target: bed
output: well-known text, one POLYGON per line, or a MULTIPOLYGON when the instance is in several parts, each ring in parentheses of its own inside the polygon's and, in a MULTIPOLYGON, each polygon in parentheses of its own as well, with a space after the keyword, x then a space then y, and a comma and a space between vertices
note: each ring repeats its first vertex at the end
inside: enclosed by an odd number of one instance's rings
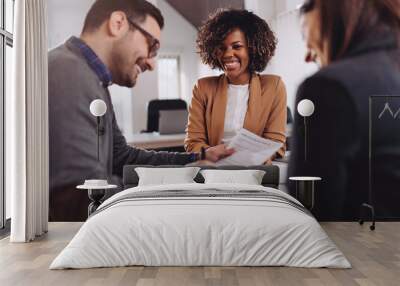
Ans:
MULTIPOLYGON (((279 168, 272 166, 246 167, 265 171, 260 185, 229 183, 203 183, 202 175, 198 174, 195 179, 196 183, 166 184, 138 186, 137 166, 124 166, 124 184, 126 189, 106 200, 99 208, 84 224, 72 240, 50 265, 50 269, 113 267, 137 265, 152 266, 276 266, 350 268, 350 264, 343 254, 330 239, 310 213, 298 201, 276 188, 279 183, 279 168)), ((220 167, 220 169, 243 169, 236 167, 220 167)))

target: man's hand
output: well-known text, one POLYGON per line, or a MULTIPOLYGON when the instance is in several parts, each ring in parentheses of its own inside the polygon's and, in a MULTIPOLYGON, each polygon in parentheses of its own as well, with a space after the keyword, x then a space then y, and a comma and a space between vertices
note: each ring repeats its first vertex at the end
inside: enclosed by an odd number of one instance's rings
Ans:
POLYGON ((205 160, 213 162, 217 162, 218 161, 221 159, 228 157, 234 153, 236 151, 235 150, 231 148, 227 148, 224 144, 221 144, 216 146, 210 147, 208 148, 205 153, 205 160))

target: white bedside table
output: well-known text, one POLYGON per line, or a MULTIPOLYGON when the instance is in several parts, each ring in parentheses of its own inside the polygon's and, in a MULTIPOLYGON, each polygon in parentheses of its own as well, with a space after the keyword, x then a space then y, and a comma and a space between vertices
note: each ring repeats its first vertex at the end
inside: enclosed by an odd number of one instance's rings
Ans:
POLYGON ((289 180, 294 181, 296 184, 296 199, 300 201, 308 210, 312 210, 314 206, 314 198, 315 186, 315 182, 323 180, 319 177, 301 176, 297 176, 295 177, 289 177, 289 180))
POLYGON ((101 186, 92 185, 88 184, 83 184, 85 185, 80 185, 76 187, 79 190, 87 190, 88 192, 88 196, 91 201, 91 202, 88 207, 88 217, 93 213, 95 212, 102 202, 102 198, 103 199, 105 195, 105 191, 108 189, 114 189, 118 187, 117 185, 109 185, 109 184, 101 186))

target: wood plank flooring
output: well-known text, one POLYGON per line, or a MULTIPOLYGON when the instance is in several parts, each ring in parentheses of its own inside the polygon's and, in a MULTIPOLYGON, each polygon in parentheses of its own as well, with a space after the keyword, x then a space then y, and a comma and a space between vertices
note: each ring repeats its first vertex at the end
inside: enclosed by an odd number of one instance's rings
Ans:
POLYGON ((63 249, 80 227, 81 223, 50 223, 50 230, 48 234, 29 244, 10 244, 8 237, 0 241, 0 286, 7 286, 27 285, 31 286, 40 285, 72 286, 79 285, 106 285, 167 286, 194 285, 203 286, 224 285, 229 286, 300 285, 310 286, 325 285, 336 285, 383 286, 400 285, 400 222, 395 222, 377 223, 377 229, 373 232, 369 230, 368 225, 360 226, 356 223, 323 223, 322 225, 332 239, 344 253, 352 264, 353 268, 348 270, 334 269, 313 269, 278 267, 135 267, 50 271, 48 267, 57 254, 63 249))

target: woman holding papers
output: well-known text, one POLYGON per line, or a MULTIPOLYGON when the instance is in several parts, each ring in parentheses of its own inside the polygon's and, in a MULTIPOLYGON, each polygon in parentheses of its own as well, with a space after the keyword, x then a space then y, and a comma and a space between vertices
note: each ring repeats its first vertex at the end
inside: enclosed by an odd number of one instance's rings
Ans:
MULTIPOLYGON (((323 179, 317 187, 314 214, 319 220, 357 220, 360 216, 360 205, 369 201, 368 195, 370 186, 372 193, 372 202, 377 218, 400 219, 400 172, 400 155, 399 118, 395 118, 395 112, 384 114, 385 118, 379 118, 387 102, 397 109, 399 105, 400 85, 400 0, 338 0, 334 1, 316 0, 306 0, 301 9, 304 22, 304 35, 310 52, 306 59, 317 61, 322 68, 302 83, 298 91, 296 102, 307 99, 314 103, 315 111, 308 119, 308 152, 305 160, 304 120, 296 113, 293 135, 293 146, 289 168, 289 176, 317 176, 323 179)), ((295 194, 295 185, 290 191, 295 194)))
POLYGON ((278 76, 270 75, 259 75, 258 73, 263 71, 274 54, 276 46, 276 39, 266 22, 251 12, 244 10, 230 10, 218 10, 200 29, 197 41, 198 48, 202 61, 213 69, 219 69, 223 71, 223 75, 199 79, 195 86, 189 112, 189 117, 185 147, 187 151, 198 153, 201 149, 229 142, 242 127, 257 135, 282 143, 283 147, 273 156, 283 156, 285 151, 284 143, 286 139, 285 133, 287 110, 285 85, 278 76))

